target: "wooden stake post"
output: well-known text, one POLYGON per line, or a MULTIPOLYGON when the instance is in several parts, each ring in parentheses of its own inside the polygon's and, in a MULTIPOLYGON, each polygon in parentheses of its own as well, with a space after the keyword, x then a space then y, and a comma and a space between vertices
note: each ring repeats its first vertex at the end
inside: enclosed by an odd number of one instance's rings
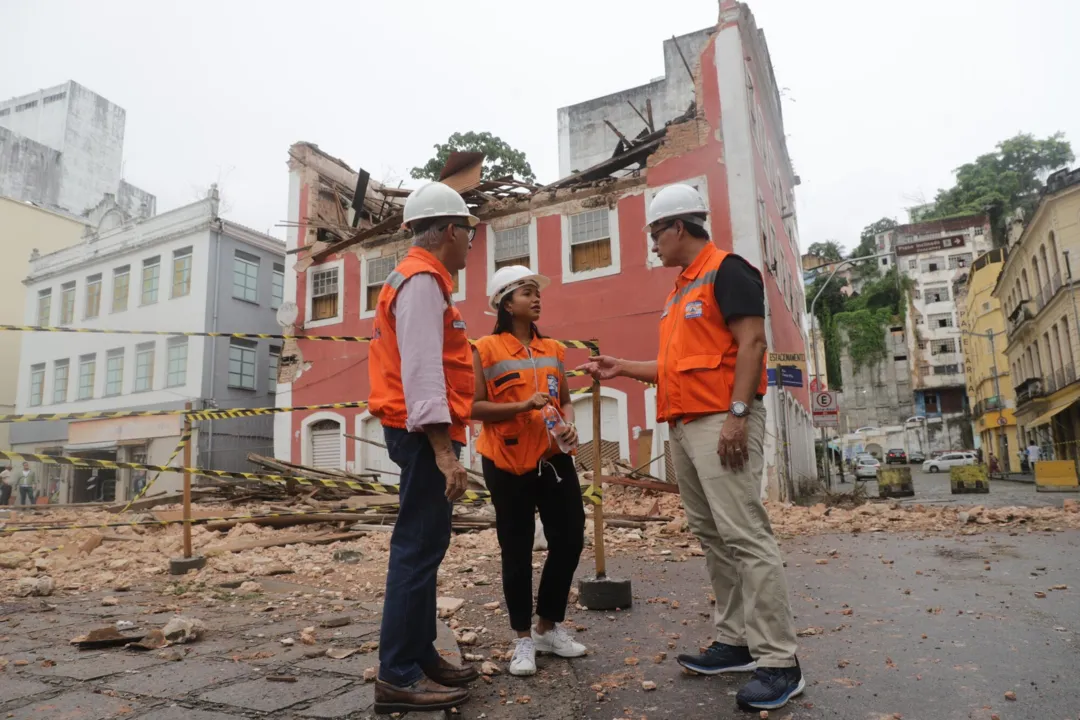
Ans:
POLYGON ((593 477, 592 486, 601 491, 600 500, 593 508, 594 528, 594 539, 596 570, 596 578, 600 579, 606 577, 606 564, 604 550, 604 523, 602 489, 603 482, 601 452, 601 394, 599 381, 594 380, 592 385, 593 477))
MULTIPOLYGON (((188 558, 193 557, 191 530, 191 477, 190 473, 184 473, 183 480, 183 557, 188 558)), ((189 438, 184 447, 183 456, 184 467, 191 467, 191 436, 192 426, 189 413, 192 409, 192 403, 185 403, 185 410, 183 430, 183 436, 189 438)))

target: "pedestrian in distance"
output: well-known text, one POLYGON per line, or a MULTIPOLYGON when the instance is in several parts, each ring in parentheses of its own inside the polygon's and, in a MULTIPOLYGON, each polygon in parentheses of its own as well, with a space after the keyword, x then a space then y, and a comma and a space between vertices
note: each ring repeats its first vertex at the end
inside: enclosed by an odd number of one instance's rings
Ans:
POLYGON ((36 501, 36 476, 28 462, 24 462, 18 477, 19 501, 20 505, 33 505, 36 501))
POLYGON ((376 714, 445 710, 464 703, 470 695, 465 686, 480 676, 474 667, 450 664, 435 650, 437 572, 450 543, 452 504, 467 490, 467 474, 459 459, 466 435, 474 391, 473 362, 465 322, 453 302, 453 275, 464 269, 478 221, 459 194, 443 183, 433 182, 409 195, 403 210, 404 225, 413 235, 413 247, 387 278, 379 294, 368 361, 370 386, 369 411, 381 421, 389 457, 400 467, 399 512, 391 538, 380 640, 380 664, 374 693, 376 714))
POLYGON ((522 266, 507 266, 495 272, 489 304, 498 317, 492 334, 475 341, 474 370, 477 380, 471 417, 483 423, 475 448, 482 457, 484 479, 496 510, 496 528, 501 551, 503 591, 511 626, 518 638, 508 671, 517 677, 536 674, 536 652, 549 653, 568 659, 585 655, 586 647, 572 638, 562 626, 574 574, 583 548, 585 519, 578 478, 571 452, 578 442, 564 365, 565 349, 560 343, 542 336, 536 326, 541 310, 541 291, 550 281, 522 266), (547 536, 548 553, 541 576, 536 603, 537 623, 532 627, 533 605, 532 557, 537 510, 547 536))
POLYGON ((9 504, 12 496, 12 475, 9 462, 9 466, 3 468, 0 472, 0 506, 5 506, 9 504))
POLYGON ((580 367, 602 381, 622 376, 657 385, 658 422, 668 423, 681 498, 692 530, 701 543, 715 597, 715 642, 701 655, 678 655, 678 662, 691 672, 708 675, 736 672, 755 672, 752 678, 736 695, 737 704, 745 710, 774 710, 803 692, 805 684, 796 654, 796 636, 782 558, 759 492, 764 469, 765 409, 762 401, 767 388, 764 286, 760 272, 739 256, 717 248, 709 238, 705 203, 694 188, 682 184, 666 187, 656 194, 645 215, 653 249, 665 266, 683 268, 661 314, 658 359, 635 362, 601 355, 580 367))

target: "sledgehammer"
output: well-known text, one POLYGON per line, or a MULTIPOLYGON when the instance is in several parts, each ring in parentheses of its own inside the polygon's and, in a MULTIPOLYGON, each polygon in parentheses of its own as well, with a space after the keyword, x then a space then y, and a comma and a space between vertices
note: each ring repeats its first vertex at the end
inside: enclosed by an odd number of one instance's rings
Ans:
MULTIPOLYGON (((632 605, 632 590, 630 580, 623 580, 607 577, 604 550, 604 521, 601 490, 596 496, 600 498, 600 502, 593 507, 594 529, 594 542, 596 569, 595 577, 580 579, 579 584, 579 600, 582 606, 590 610, 609 610, 627 608, 632 605)), ((601 448, 601 397, 599 381, 594 380, 592 387, 592 416, 593 474, 592 485, 594 490, 602 489, 601 448)))

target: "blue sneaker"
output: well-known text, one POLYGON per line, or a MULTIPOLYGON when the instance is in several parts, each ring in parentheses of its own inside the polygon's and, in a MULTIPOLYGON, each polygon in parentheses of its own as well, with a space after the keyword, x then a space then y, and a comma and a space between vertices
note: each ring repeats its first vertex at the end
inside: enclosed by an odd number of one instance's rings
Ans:
POLYGON ((757 668, 752 680, 736 694, 737 705, 744 710, 773 710, 783 707, 793 698, 801 694, 805 688, 805 684, 800 667, 798 665, 790 668, 757 668))
POLYGON ((750 672, 755 670, 757 666, 747 647, 730 645, 718 642, 714 642, 705 652, 700 655, 681 654, 677 658, 678 664, 694 673, 704 675, 716 675, 724 673, 743 672, 750 672))

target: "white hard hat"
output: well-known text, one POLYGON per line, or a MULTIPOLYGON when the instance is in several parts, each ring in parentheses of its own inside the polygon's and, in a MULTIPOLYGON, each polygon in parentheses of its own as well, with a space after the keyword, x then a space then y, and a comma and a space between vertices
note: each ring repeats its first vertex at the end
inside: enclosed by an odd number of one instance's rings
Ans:
POLYGON ((458 217, 465 218, 470 226, 474 227, 479 223, 479 219, 471 214, 465 202, 459 193, 441 182, 433 182, 419 188, 411 193, 406 200, 403 212, 403 227, 409 227, 412 222, 424 219, 444 217, 458 217))
MULTIPOLYGON (((687 184, 674 184, 663 188, 656 194, 646 210, 646 225, 644 229, 647 233, 654 223, 667 218, 706 214, 708 211, 702 198, 696 189, 687 184)), ((688 221, 694 222, 695 218, 688 221)))
POLYGON ((550 284, 549 278, 532 272, 530 268, 518 264, 501 268, 493 275, 491 282, 493 290, 488 302, 492 310, 498 312, 499 305, 504 298, 515 290, 528 284, 534 284, 540 291, 550 284))

